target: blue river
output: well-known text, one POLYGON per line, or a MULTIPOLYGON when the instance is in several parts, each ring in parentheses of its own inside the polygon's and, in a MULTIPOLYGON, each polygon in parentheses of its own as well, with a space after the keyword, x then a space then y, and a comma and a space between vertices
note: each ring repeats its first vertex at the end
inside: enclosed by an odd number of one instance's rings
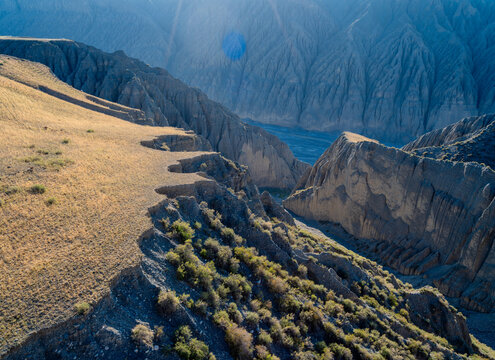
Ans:
POLYGON ((313 165, 323 153, 338 137, 341 133, 327 133, 311 131, 298 128, 291 128, 260 123, 249 119, 243 119, 244 122, 261 127, 270 133, 277 136, 281 140, 287 144, 292 151, 295 157, 302 161, 306 162, 313 165))

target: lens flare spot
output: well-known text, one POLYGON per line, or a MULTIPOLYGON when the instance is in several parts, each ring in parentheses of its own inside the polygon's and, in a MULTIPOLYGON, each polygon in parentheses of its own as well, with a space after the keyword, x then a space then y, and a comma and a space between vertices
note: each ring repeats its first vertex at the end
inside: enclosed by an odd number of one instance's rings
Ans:
POLYGON ((225 37, 222 44, 222 48, 226 56, 230 59, 234 61, 241 59, 244 54, 246 50, 246 42, 244 37, 241 33, 235 32, 229 32, 225 37))

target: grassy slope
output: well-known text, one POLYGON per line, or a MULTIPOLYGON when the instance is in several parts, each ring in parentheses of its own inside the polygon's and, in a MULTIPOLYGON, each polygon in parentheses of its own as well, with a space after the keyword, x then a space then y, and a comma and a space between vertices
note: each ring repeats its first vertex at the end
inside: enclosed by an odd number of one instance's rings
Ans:
MULTIPOLYGON (((41 85, 94 106, 84 93, 79 92, 59 81, 42 65, 7 57, 0 56, 0 300, 0 349, 24 338, 28 333, 66 318, 74 312, 74 304, 80 301, 94 302, 107 291, 110 280, 125 268, 137 264, 140 254, 137 244, 138 237, 152 226, 145 210, 164 199, 154 191, 158 186, 197 181, 197 175, 171 173, 167 171, 168 165, 195 154, 158 151, 141 146, 140 141, 160 135, 182 133, 179 129, 139 126, 59 99, 37 90, 37 86, 41 85), (33 194, 29 189, 36 184, 42 184, 47 190, 42 194, 33 194), (52 205, 46 203, 51 197, 57 202, 52 205)), ((112 103, 125 112, 125 107, 112 103)))

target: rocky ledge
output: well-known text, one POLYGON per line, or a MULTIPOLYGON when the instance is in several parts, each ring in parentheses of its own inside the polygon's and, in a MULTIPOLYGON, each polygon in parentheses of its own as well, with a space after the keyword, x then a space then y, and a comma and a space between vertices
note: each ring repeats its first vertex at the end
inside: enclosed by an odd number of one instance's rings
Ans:
POLYGON ((301 179, 296 189, 284 203, 286 208, 305 218, 339 224, 349 233, 359 239, 385 263, 405 274, 423 274, 433 280, 435 284, 445 295, 461 298, 461 304, 467 308, 483 312, 490 312, 495 304, 495 288, 493 284, 495 273, 495 172, 490 168, 474 162, 467 163, 427 158, 395 148, 391 148, 369 139, 350 133, 344 133, 321 157, 308 174, 301 179))

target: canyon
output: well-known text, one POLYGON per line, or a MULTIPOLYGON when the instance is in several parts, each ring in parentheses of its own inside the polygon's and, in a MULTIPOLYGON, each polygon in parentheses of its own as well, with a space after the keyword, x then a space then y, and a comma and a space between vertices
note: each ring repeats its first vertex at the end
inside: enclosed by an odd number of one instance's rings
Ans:
POLYGON ((430 287, 416 289, 396 278, 377 264, 358 255, 325 236, 315 236, 302 227, 266 192, 260 194, 248 169, 214 151, 193 132, 171 127, 138 125, 128 119, 147 119, 144 112, 83 93, 58 80, 47 66, 1 54, 0 59, 0 122, 7 141, 0 143, 0 201, 3 224, 0 228, 0 264, 2 272, 0 311, 0 356, 4 359, 84 359, 125 357, 131 359, 187 358, 193 354, 199 359, 305 358, 323 355, 341 358, 398 357, 426 359, 430 356, 460 359, 467 354, 489 357, 491 350, 470 334, 464 317, 453 308, 439 292, 430 287))
POLYGON ((49 40, 0 37, 0 53, 42 63, 48 66, 58 78, 72 86, 91 95, 134 108, 142 110, 145 114, 140 119, 127 119, 139 124, 178 127, 193 131, 208 142, 214 151, 218 151, 230 158, 248 166, 257 184, 261 187, 291 189, 303 173, 309 166, 295 158, 286 144, 262 129, 242 122, 238 116, 219 104, 208 99, 201 91, 189 87, 173 77, 165 70, 151 67, 120 52, 109 54, 88 46, 68 40, 49 40))

